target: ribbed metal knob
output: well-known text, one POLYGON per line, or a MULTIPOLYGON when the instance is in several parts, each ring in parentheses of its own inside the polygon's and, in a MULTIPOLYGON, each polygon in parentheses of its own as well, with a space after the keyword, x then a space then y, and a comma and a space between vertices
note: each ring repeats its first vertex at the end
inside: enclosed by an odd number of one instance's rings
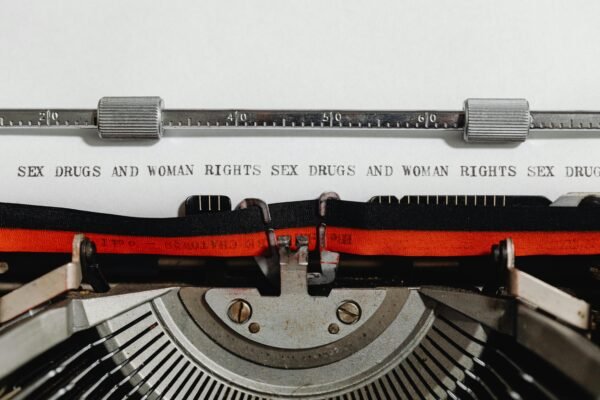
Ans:
POLYGON ((529 105, 526 99, 467 99, 464 104, 465 118, 464 140, 468 142, 522 142, 527 139, 529 132, 530 118, 529 105))
POLYGON ((97 113, 99 137, 106 139, 159 139, 162 135, 162 116, 163 102, 160 97, 104 97, 99 101, 97 113))

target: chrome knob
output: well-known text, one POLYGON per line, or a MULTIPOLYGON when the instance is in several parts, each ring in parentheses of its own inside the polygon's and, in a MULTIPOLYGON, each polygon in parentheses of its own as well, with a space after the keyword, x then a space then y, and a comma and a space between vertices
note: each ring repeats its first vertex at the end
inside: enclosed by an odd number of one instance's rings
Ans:
POLYGON ((160 139, 163 131, 162 124, 162 120, 163 100, 159 97, 103 97, 98 104, 98 108, 97 119, 99 136, 104 139, 122 139, 126 140, 137 139, 160 139))
POLYGON ((529 127, 531 120, 528 101, 524 99, 467 99, 464 104, 465 118, 464 140, 468 142, 494 143, 503 142, 522 142, 527 139, 529 132, 529 127))

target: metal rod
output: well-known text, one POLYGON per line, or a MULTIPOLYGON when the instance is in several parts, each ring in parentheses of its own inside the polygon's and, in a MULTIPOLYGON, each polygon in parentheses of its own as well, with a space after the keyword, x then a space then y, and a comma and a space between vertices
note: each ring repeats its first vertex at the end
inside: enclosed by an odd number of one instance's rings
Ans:
MULTIPOLYGON (((207 129, 242 128, 265 129, 273 128, 300 129, 322 128, 412 130, 416 129, 460 131, 465 128, 465 113, 461 111, 403 111, 295 110, 163 110, 162 115, 163 126, 168 129, 207 129)), ((97 110, 89 109, 0 109, 0 129, 23 128, 60 128, 97 130, 97 110)), ((600 112, 585 112, 532 111, 530 130, 600 130, 600 112)))
POLYGON ((462 132, 466 141, 502 142, 524 141, 530 131, 600 132, 600 112, 570 111, 530 111, 527 101, 523 99, 467 99, 463 111, 442 111, 426 110, 408 111, 306 110, 246 110, 242 109, 210 110, 163 109, 163 100, 159 97, 101 98, 98 110, 88 109, 0 109, 0 131, 9 131, 27 128, 51 131, 56 128, 99 131, 101 137, 109 139, 158 139, 166 132, 172 131, 189 132, 212 130, 245 130, 249 132, 264 130, 313 130, 321 132, 332 130, 368 131, 372 130, 393 131, 417 130, 462 132))

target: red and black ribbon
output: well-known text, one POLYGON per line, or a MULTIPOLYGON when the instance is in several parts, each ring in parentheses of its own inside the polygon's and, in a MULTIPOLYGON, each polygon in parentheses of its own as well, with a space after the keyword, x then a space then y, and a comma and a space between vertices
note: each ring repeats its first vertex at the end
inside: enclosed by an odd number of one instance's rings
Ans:
MULTIPOLYGON (((600 255, 600 207, 551 207, 543 205, 495 207, 471 206, 462 207, 364 203, 330 200, 327 205, 326 216, 323 220, 318 214, 316 201, 306 201, 274 204, 269 206, 273 227, 277 235, 308 235, 311 250, 315 249, 317 226, 322 222, 326 222, 326 248, 331 251, 360 255, 422 256, 435 257, 488 255, 493 244, 509 237, 513 239, 517 256, 549 255, 600 255)), ((266 252, 267 246, 264 223, 259 208, 193 215, 175 218, 137 218, 58 208, 0 203, 0 252, 21 253, 70 253, 74 233, 83 233, 95 242, 99 254, 142 254, 178 256, 221 257, 255 256, 266 252)))

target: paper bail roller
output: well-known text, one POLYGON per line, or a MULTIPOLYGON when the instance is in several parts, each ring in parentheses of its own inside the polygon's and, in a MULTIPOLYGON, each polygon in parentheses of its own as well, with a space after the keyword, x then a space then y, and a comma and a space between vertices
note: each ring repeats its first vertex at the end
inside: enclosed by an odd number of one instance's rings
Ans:
POLYGON ((99 101, 98 108, 98 128, 99 136, 104 139, 160 139, 162 135, 162 118, 163 100, 159 97, 104 97, 99 101))
POLYGON ((495 142, 522 142, 527 139, 529 132, 530 119, 529 105, 526 99, 467 99, 464 104, 465 116, 465 122, 464 137, 465 141, 470 142, 494 143, 495 142))

